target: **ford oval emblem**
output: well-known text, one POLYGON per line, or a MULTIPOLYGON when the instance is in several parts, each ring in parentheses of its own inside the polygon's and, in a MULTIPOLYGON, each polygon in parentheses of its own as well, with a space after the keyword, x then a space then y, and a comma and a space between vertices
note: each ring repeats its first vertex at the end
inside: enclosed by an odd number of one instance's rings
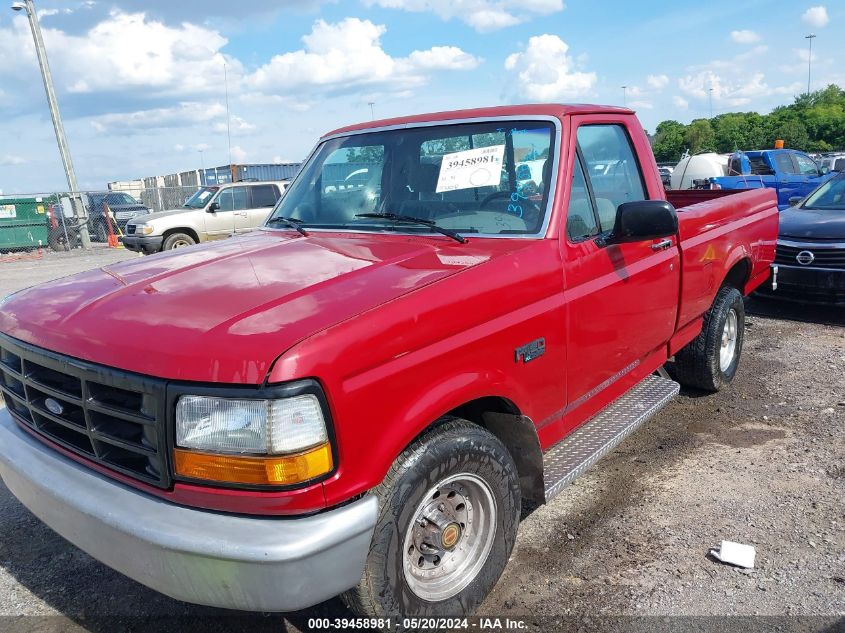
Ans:
POLYGON ((48 410, 55 415, 60 415, 64 413, 64 408, 60 402, 52 398, 45 398, 44 404, 47 409, 48 410))
POLYGON ((800 252, 796 255, 796 259, 798 263, 805 266, 810 264, 814 262, 815 257, 813 253, 809 251, 805 250, 800 252))

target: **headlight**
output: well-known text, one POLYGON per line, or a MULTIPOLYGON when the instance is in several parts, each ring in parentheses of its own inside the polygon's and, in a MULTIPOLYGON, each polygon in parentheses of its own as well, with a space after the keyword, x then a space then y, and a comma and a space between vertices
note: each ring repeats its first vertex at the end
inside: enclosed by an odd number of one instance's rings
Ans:
POLYGON ((135 224, 135 229, 134 233, 137 235, 148 235, 152 234, 154 229, 151 225, 145 224, 135 224))
POLYGON ((177 474, 193 478, 240 483, 283 485, 304 482, 331 471, 333 463, 326 425, 319 400, 312 393, 277 399, 236 399, 185 395, 178 400, 176 410, 176 449, 174 453, 177 474))

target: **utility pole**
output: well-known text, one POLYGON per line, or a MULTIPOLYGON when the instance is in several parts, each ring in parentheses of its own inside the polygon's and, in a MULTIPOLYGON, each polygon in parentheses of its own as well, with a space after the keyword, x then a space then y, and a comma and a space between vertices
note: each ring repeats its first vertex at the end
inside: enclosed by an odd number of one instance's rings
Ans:
POLYGON ((811 80, 812 58, 812 44, 813 40, 818 36, 812 33, 804 37, 809 40, 809 45, 808 68, 808 75, 807 94, 809 97, 811 90, 811 80))
MULTIPOLYGON (((77 206, 77 198, 79 194, 78 186, 69 148, 64 129, 55 92, 39 22, 32 0, 25 0, 21 2, 14 2, 11 7, 15 11, 25 10, 29 20, 52 120, 59 150, 65 172, 73 209, 74 217, 81 220, 81 208, 77 206)), ((90 238, 86 222, 79 222, 79 233, 83 248, 87 250, 91 248, 90 238)))
POLYGON ((621 86, 621 87, 623 91, 623 106, 627 108, 627 85, 626 85, 621 86))
POLYGON ((713 117, 713 90, 714 90, 711 86, 709 89, 709 109, 710 119, 714 118, 713 117))
POLYGON ((374 114, 374 108, 375 102, 371 101, 367 103, 368 104, 371 110, 371 119, 373 120, 375 119, 374 114))
POLYGON ((225 95, 226 106, 227 124, 228 157, 228 164, 232 165, 231 144, 231 135, 230 120, 229 99, 228 82, 227 73, 227 66, 224 61, 224 73, 225 95))

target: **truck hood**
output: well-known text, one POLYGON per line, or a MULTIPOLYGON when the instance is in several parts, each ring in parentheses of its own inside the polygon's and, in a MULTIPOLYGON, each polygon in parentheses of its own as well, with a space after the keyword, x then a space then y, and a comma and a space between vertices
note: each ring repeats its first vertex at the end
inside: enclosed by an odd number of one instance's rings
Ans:
POLYGON ((0 311, 0 331, 25 342, 80 359, 143 374, 178 380, 261 384, 275 359, 296 343, 324 329, 398 297, 524 246, 526 240, 474 240, 462 245, 443 238, 376 234, 312 234, 308 237, 277 231, 261 231, 219 242, 172 251, 81 273, 19 292, 6 300, 0 311))
POLYGON ((790 208, 780 213, 780 223, 779 236, 786 238, 790 238, 818 240, 836 240, 845 241, 845 210, 816 210, 800 208, 790 208))

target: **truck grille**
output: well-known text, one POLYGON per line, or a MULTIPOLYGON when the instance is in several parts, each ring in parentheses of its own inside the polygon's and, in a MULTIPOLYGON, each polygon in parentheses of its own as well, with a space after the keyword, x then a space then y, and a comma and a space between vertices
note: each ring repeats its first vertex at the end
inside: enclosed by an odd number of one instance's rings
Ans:
POLYGON ((811 263, 802 265, 810 268, 822 268, 845 269, 845 248, 833 248, 829 246, 816 244, 798 245, 786 245, 778 242, 776 252, 775 263, 793 266, 802 266, 797 258, 798 254, 806 251, 812 253, 814 259, 811 263))
POLYGON ((126 231, 125 231, 127 235, 131 235, 135 233, 135 225, 129 224, 126 227, 126 231))
POLYGON ((72 452, 120 473, 161 488, 169 487, 170 479, 165 457, 165 382, 81 361, 18 342, 5 336, 0 336, 0 391, 10 412, 27 427, 72 452))

